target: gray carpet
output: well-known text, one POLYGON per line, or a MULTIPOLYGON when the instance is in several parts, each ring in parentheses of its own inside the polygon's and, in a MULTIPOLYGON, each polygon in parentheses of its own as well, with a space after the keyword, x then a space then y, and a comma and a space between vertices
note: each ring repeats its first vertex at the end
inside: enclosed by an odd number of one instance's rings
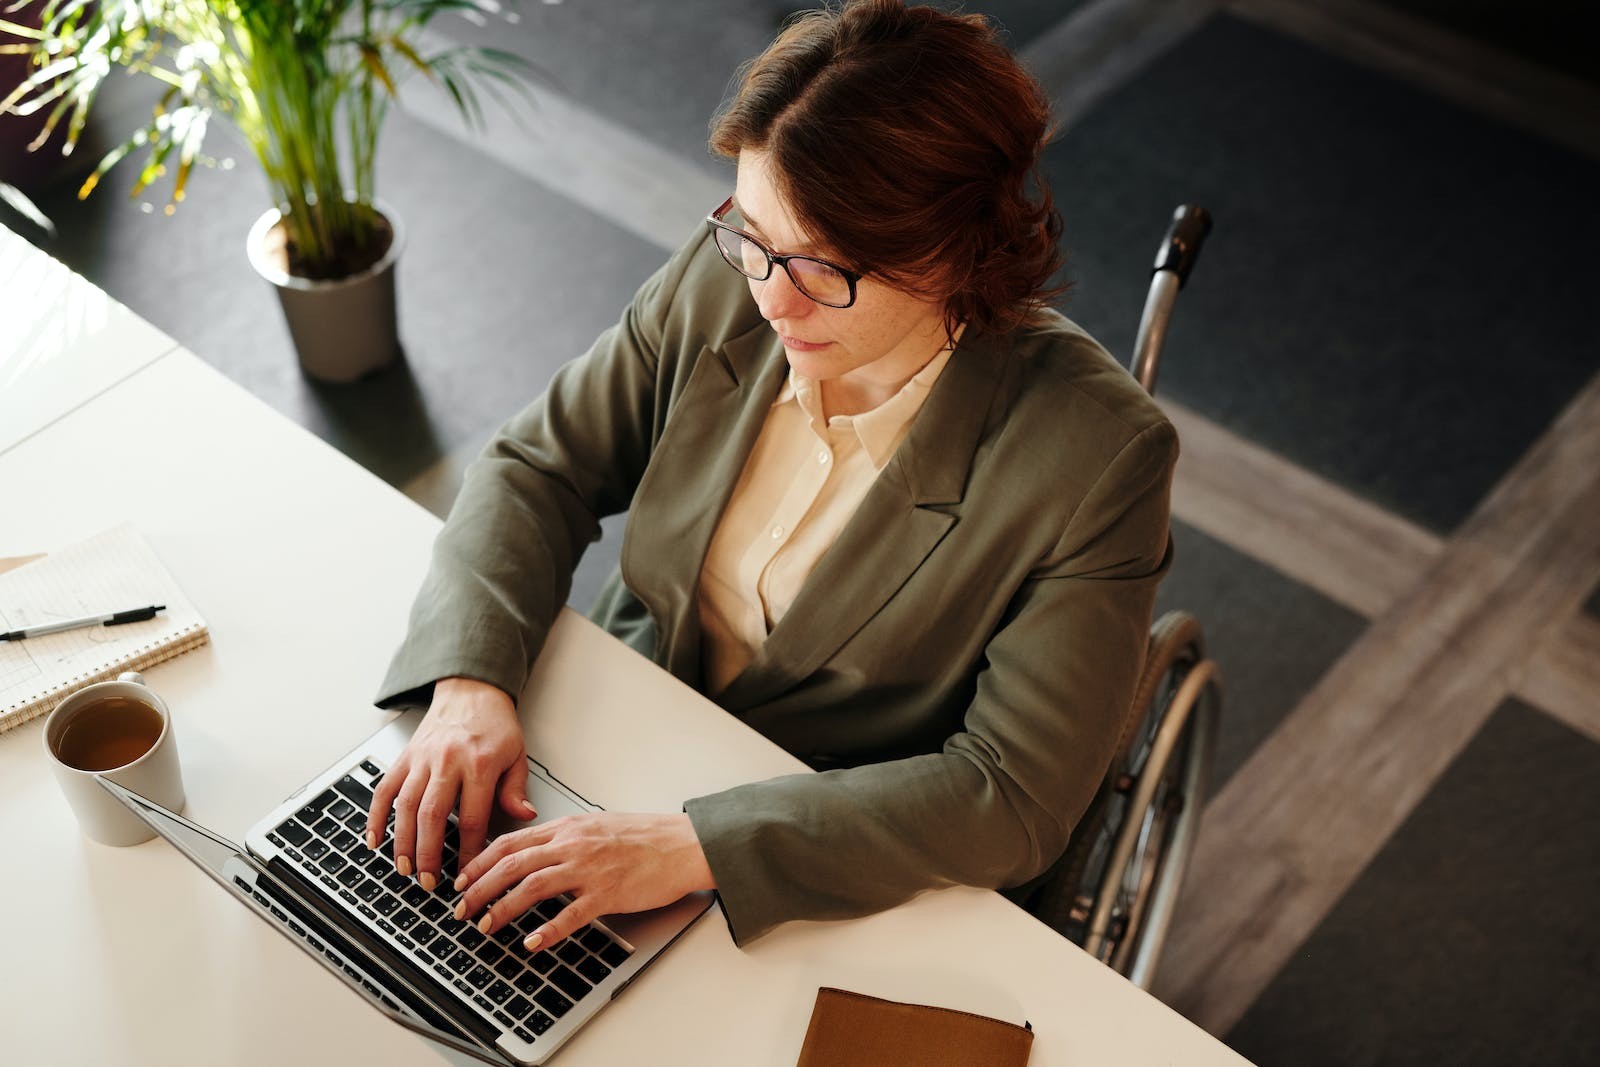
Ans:
MULTIPOLYGON (((564 3, 519 3, 520 21, 510 25, 492 20, 480 27, 459 18, 441 19, 437 28, 457 40, 506 48, 533 62, 559 92, 648 139, 715 172, 720 165, 707 155, 708 121, 733 85, 736 69, 766 48, 788 15, 813 5, 793 0, 675 0, 671 3, 641 3, 636 0, 570 0, 564 3)), ((988 15, 1001 26, 1013 48, 1021 48, 1088 0, 1002 0, 995 2, 945 0, 935 5, 988 15)))
POLYGON ((1600 857, 1600 747, 1525 705, 1512 701, 1501 707, 1226 1039, 1228 1044, 1263 1067, 1406 1067, 1593 1064, 1600 1061, 1600 1014, 1595 1011, 1595 990, 1600 987, 1600 946, 1593 936, 1600 857))
POLYGON ((1600 245, 1600 166, 1294 41, 1226 16, 1213 19, 1072 128, 1047 153, 1047 168, 1067 224, 1070 275, 1080 283, 1066 310, 1125 358, 1131 345, 1153 252, 1175 204, 1192 200, 1213 209, 1218 228, 1177 310, 1162 378, 1163 390, 1244 436, 1442 534, 1455 528, 1600 365, 1589 308, 1594 272, 1591 249, 1600 245))

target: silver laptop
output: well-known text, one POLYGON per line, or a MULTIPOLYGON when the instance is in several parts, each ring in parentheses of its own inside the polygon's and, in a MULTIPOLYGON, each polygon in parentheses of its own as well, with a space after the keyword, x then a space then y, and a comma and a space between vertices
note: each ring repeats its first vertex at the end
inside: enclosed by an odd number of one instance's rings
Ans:
MULTIPOLYGON (((477 1059, 496 1064, 543 1064, 567 1039, 615 997, 710 907, 713 895, 700 892, 652 912, 603 917, 549 950, 528 953, 522 939, 571 901, 563 896, 546 901, 489 937, 452 917, 459 895, 450 887, 456 872, 455 819, 451 817, 440 886, 432 894, 394 869, 389 831, 377 851, 365 849, 365 820, 374 785, 408 742, 421 717, 409 713, 396 719, 298 790, 247 831, 245 849, 102 777, 103 785, 215 880, 378 1010, 401 1024, 477 1059)), ((543 821, 598 809, 529 758, 528 795, 543 821)), ((517 824, 491 823, 494 833, 517 824)))

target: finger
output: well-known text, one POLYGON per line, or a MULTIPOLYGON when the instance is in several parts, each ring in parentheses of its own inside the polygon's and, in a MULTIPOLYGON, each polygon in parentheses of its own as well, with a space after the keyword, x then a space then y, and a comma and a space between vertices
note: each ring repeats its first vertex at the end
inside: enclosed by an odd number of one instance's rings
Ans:
POLYGON ((527 775, 525 754, 519 754, 518 758, 501 776, 497 792, 501 808, 511 817, 521 820, 531 820, 537 816, 537 811, 526 797, 527 775))
POLYGON ((375 850, 383 838, 389 812, 406 778, 409 763, 407 754, 403 751, 388 772, 384 774, 374 788, 373 799, 369 807, 366 830, 367 848, 375 850))
MULTIPOLYGON (((458 918, 467 919, 488 908, 501 897, 511 892, 530 877, 555 866, 559 859, 556 849, 549 845, 518 848, 502 858, 471 885, 458 904, 456 914, 458 918)), ((504 907, 496 907, 496 925, 526 908, 511 912, 504 907)), ((543 897, 538 897, 529 902, 529 906, 543 897)))
POLYGON ((392 858, 397 870, 404 875, 410 875, 415 838, 417 809, 430 777, 426 764, 412 768, 395 799, 392 850, 392 858))
POLYGON ((457 823, 459 836, 459 866, 466 866, 483 850, 487 834, 489 818, 494 804, 494 780, 483 773, 469 770, 462 783, 457 823))
POLYGON ((589 902, 595 898, 587 896, 579 896, 553 918, 530 933, 524 941, 524 947, 530 951, 550 948, 585 926, 599 914, 596 906, 589 902))
POLYGON ((475 882, 512 852, 547 843, 562 826, 562 820, 553 820, 552 822, 529 827, 503 834, 494 841, 470 863, 462 868, 453 886, 458 891, 462 891, 475 882))
POLYGON ((416 832, 416 872, 428 871, 432 880, 434 872, 439 871, 450 812, 456 803, 460 780, 447 768, 440 768, 430 779, 417 811, 416 832))

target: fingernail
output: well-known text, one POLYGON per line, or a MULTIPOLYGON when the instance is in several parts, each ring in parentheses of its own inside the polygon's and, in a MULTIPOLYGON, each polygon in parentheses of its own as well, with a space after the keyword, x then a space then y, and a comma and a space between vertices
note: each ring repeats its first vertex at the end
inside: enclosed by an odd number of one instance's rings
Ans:
POLYGON ((458 876, 453 883, 453 888, 457 891, 464 890, 468 882, 467 876, 463 873, 458 876))
POLYGON ((457 904, 454 914, 454 918, 458 921, 464 921, 466 917, 467 908, 464 900, 457 904))
POLYGON ((485 913, 477 925, 478 930, 484 934, 488 934, 492 924, 492 915, 489 911, 485 913))
POLYGON ((369 830, 366 839, 366 844, 369 851, 376 851, 379 844, 379 837, 377 833, 369 830))
POLYGON ((399 874, 409 877, 412 873, 411 859, 406 856, 401 856, 396 858, 396 867, 399 874))
POLYGON ((525 939, 524 944, 525 948, 531 951, 539 948, 543 941, 542 934, 535 933, 530 935, 525 939))
POLYGON ((419 881, 422 888, 430 892, 434 891, 437 885, 437 880, 434 874, 430 872, 422 872, 419 876, 419 881))
POLYGON ((529 818, 535 817, 537 813, 533 805, 528 800, 523 800, 522 806, 529 818))

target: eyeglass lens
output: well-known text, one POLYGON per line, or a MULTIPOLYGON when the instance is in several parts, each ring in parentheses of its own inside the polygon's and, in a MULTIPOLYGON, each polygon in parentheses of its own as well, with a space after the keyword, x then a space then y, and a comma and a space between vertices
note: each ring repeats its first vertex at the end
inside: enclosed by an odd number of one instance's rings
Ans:
MULTIPOLYGON (((824 304, 841 306, 850 303, 850 288, 848 280, 840 271, 824 263, 807 259, 789 259, 785 265, 790 277, 798 289, 812 299, 824 304)), ((732 231, 719 228, 715 232, 719 248, 727 261, 744 275, 755 280, 765 280, 770 274, 772 263, 762 248, 732 231)))

